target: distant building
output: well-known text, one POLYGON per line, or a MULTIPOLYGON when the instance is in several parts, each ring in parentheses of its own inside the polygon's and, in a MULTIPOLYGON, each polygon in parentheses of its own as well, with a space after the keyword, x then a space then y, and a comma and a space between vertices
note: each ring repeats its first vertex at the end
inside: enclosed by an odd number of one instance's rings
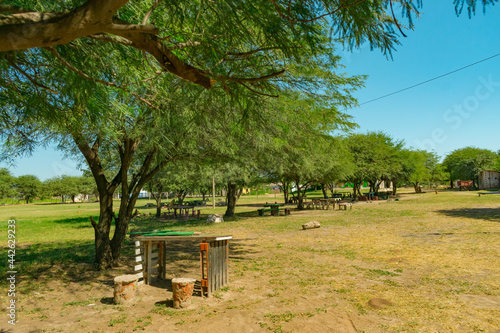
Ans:
POLYGON ((480 172, 479 177, 479 189, 482 190, 492 189, 496 189, 500 188, 500 171, 489 170, 485 170, 480 172))

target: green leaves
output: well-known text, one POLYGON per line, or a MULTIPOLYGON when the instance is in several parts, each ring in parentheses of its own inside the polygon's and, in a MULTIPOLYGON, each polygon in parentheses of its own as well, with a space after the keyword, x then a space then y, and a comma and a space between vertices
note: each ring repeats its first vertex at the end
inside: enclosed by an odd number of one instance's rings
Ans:
POLYGON ((493 169, 497 159, 497 155, 493 152, 489 150, 472 147, 467 147, 465 148, 455 150, 446 156, 443 162, 443 164, 450 174, 452 180, 472 180, 477 181, 480 172, 484 170, 493 169))

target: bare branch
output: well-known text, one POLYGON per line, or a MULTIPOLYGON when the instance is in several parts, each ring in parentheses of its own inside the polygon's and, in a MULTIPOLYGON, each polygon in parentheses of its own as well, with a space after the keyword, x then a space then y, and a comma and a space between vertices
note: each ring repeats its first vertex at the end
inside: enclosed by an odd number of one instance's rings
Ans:
POLYGON ((246 88, 247 89, 255 93, 260 95, 274 98, 278 98, 280 96, 276 95, 272 95, 260 92, 254 89, 253 89, 247 85, 243 83, 240 82, 239 84, 240 84, 246 88))
POLYGON ((135 32, 149 34, 154 34, 152 35, 158 34, 159 30, 152 24, 143 25, 131 24, 123 20, 117 18, 113 18, 113 22, 109 28, 106 32, 113 34, 119 34, 119 32, 127 31, 128 32, 135 32))
POLYGON ((168 49, 169 50, 183 49, 189 47, 193 47, 201 45, 201 43, 196 41, 188 41, 190 42, 180 43, 176 44, 172 46, 169 46, 168 49))
POLYGON ((119 44, 127 46, 133 46, 132 42, 126 39, 119 36, 109 35, 104 33, 102 34, 97 34, 88 36, 89 38, 100 41, 105 42, 110 42, 112 43, 119 44))
POLYGON ((390 4, 390 5, 392 16, 397 27, 401 33, 404 37, 407 37, 403 31, 402 30, 399 24, 397 19, 396 18, 394 13, 392 0, 389 0, 390 4))
POLYGON ((145 25, 146 25, 149 18, 153 11, 157 8, 159 4, 159 0, 155 0, 155 1, 153 5, 146 14, 144 18, 143 19, 142 24, 145 25))

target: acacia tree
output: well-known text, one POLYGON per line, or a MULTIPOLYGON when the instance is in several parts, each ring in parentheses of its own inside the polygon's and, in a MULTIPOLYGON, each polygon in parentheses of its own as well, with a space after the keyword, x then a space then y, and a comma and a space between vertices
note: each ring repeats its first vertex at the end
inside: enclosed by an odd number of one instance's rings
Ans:
POLYGON ((28 203, 37 197, 40 193, 42 185, 40 181, 36 176, 32 175, 23 175, 16 178, 15 183, 15 187, 19 196, 20 196, 24 199, 26 203, 28 203))
POLYGON ((479 173, 484 170, 494 168, 496 163, 497 155, 490 150, 473 147, 468 147, 455 150, 446 156, 443 162, 443 165, 450 174, 451 184, 455 180, 459 179, 466 180, 473 180, 474 187, 477 187, 479 183, 479 173))
POLYGON ((7 168, 0 168, 0 199, 2 198, 6 198, 14 194, 15 190, 14 189, 13 190, 15 177, 12 176, 10 172, 7 168))
POLYGON ((432 178, 432 171, 436 168, 438 157, 435 153, 424 151, 418 150, 416 151, 408 151, 407 158, 407 162, 411 164, 411 171, 407 175, 405 180, 412 184, 416 193, 421 193, 421 183, 429 182, 432 178))
MULTIPOLYGON (((329 35, 351 48, 368 40, 375 48, 380 48, 386 53, 391 51, 397 42, 394 30, 397 25, 395 16, 386 12, 393 5, 389 0, 369 1, 308 1, 293 3, 289 2, 260 0, 250 4, 231 1, 208 2, 204 1, 173 1, 131 2, 127 0, 89 0, 82 3, 55 2, 48 1, 25 1, 22 8, 16 1, 5 1, 0 6, 0 12, 4 14, 0 18, 0 52, 40 48, 49 49, 57 61, 67 65, 65 60, 54 47, 64 45, 88 51, 74 41, 81 39, 89 39, 103 43, 121 45, 139 50, 141 55, 161 69, 206 88, 210 88, 216 85, 228 89, 230 83, 235 83, 252 90, 260 90, 259 82, 265 83, 268 78, 282 75, 287 66, 286 62, 278 65, 281 56, 279 50, 283 50, 286 57, 299 55, 295 50, 304 42, 310 45, 317 44, 321 37, 329 35), (327 22, 331 25, 327 30, 322 28, 327 22), (248 73, 248 68, 253 68, 253 73, 248 73)), ((413 16, 418 15, 416 7, 421 1, 405 0, 392 0, 401 6, 411 29, 413 16)), ((12 53, 6 59, 9 65, 22 72, 18 66, 19 60, 12 53)), ((106 84, 127 89, 125 85, 101 79, 93 78, 106 84)), ((26 77, 36 84, 37 76, 25 71, 26 77)))
POLYGON ((352 176, 348 178, 353 184, 353 198, 357 198, 361 194, 360 189, 363 182, 366 181, 370 184, 370 191, 375 192, 378 190, 380 183, 383 179, 390 179, 395 170, 396 154, 401 144, 400 142, 395 142, 388 136, 381 132, 369 132, 365 134, 353 134, 345 139, 345 143, 352 157, 354 165, 352 172, 352 176))
MULTIPOLYGON (((297 209, 303 209, 306 190, 311 184, 345 176, 349 167, 349 161, 344 149, 338 139, 331 136, 333 131, 350 129, 354 125, 349 121, 349 117, 338 110, 338 105, 349 105, 352 101, 351 96, 347 93, 343 95, 337 93, 326 98, 293 94, 287 97, 280 105, 275 107, 281 110, 279 118, 273 125, 276 137, 272 145, 268 145, 265 151, 266 161, 263 168, 269 179, 280 184, 285 194, 285 202, 289 201, 287 193, 293 193, 297 201, 297 209)), ((344 81, 351 84, 350 88, 354 90, 359 82, 355 81, 344 81)))

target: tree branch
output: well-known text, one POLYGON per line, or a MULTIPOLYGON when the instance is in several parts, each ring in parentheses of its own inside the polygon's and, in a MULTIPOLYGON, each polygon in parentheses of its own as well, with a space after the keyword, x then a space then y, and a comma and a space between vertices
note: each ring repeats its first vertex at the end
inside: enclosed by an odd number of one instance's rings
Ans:
POLYGON ((149 18, 153 11, 157 8, 159 4, 159 0, 155 0, 154 4, 152 6, 146 14, 144 18, 143 19, 142 24, 145 25, 146 25, 149 18))
POLYGON ((225 80, 240 83, 247 82, 249 83, 261 81, 271 78, 279 76, 286 72, 286 70, 284 69, 278 72, 272 73, 264 76, 253 78, 243 78, 229 77, 225 78, 221 77, 218 79, 222 80, 225 80))
POLYGON ((189 47, 193 47, 201 45, 201 43, 196 41, 187 41, 189 42, 175 44, 175 45, 167 47, 170 51, 179 49, 183 49, 189 47))
POLYGON ((260 95, 274 98, 278 98, 280 96, 276 95, 271 95, 263 93, 251 88, 247 85, 241 82, 238 83, 240 84, 246 88, 247 89, 255 93, 260 95))
POLYGON ((29 81, 35 85, 48 91, 55 94, 57 94, 59 93, 39 83, 28 74, 15 64, 11 59, 7 58, 7 61, 17 70, 26 77, 29 81))

